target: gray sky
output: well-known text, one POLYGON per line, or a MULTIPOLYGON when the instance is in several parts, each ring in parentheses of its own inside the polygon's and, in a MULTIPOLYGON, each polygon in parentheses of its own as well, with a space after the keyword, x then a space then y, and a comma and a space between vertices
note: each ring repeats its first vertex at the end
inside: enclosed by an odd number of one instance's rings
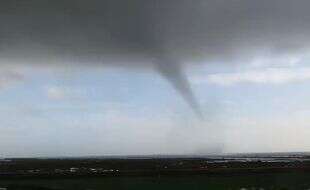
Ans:
POLYGON ((41 156, 127 154, 195 154, 234 152, 307 151, 310 146, 307 136, 310 131, 307 127, 308 120, 306 116, 309 111, 309 81, 310 77, 309 56, 310 41, 308 36, 310 27, 309 0, 263 0, 259 1, 237 0, 226 1, 222 0, 162 0, 158 1, 130 0, 96 0, 92 1, 74 0, 57 1, 47 0, 2 0, 0 4, 0 24, 5 27, 0 28, 0 115, 2 123, 0 127, 0 150, 4 156, 41 156))

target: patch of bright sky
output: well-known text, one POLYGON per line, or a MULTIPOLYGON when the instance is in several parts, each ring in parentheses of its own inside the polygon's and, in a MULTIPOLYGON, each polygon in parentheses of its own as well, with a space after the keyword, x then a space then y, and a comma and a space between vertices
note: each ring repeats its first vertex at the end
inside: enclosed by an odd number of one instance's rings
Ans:
MULTIPOLYGON (((310 132, 306 125, 310 122, 306 114, 310 112, 310 90, 309 86, 310 80, 290 81, 279 84, 271 83, 239 82, 233 85, 226 86, 213 83, 208 80, 209 75, 220 73, 236 73, 244 72, 250 68, 209 64, 202 68, 194 67, 186 71, 193 85, 193 89, 202 107, 205 117, 203 121, 198 121, 187 105, 168 83, 154 72, 117 69, 93 69, 89 68, 67 72, 36 71, 35 69, 27 73, 24 80, 0 91, 0 117, 1 123, 0 146, 3 156, 70 156, 120 154, 197 154, 231 152, 284 151, 304 151, 310 147, 310 142, 307 137, 310 132), (203 82, 195 82, 196 77, 203 78, 203 82)), ((305 64, 306 60, 300 60, 294 65, 289 65, 284 69, 297 70, 308 69, 305 64)), ((260 71, 275 66, 268 64, 259 66, 260 71)))

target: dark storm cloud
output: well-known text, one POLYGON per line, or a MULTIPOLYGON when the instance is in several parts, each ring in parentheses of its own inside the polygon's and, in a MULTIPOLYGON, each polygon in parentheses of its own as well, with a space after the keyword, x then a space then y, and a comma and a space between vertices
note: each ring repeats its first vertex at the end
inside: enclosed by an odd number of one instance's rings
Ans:
POLYGON ((169 80, 198 113, 199 108, 182 69, 182 63, 187 63, 199 58, 208 61, 232 62, 236 60, 247 60, 267 49, 272 55, 295 53, 309 48, 310 14, 308 10, 310 6, 310 2, 306 0, 211 0, 107 0, 1 0, 0 5, 0 57, 2 62, 15 63, 37 63, 42 65, 72 62, 83 64, 105 64, 125 66, 132 68, 138 68, 153 67, 169 80))

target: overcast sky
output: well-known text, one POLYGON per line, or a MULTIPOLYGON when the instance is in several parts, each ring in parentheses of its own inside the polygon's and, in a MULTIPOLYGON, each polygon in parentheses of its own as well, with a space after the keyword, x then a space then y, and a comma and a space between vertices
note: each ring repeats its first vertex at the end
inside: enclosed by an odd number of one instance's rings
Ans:
POLYGON ((250 152, 310 151, 310 121, 309 117, 310 111, 310 44, 309 1, 303 0, 292 1, 286 0, 251 1, 245 0, 207 0, 187 1, 183 0, 143 1, 106 0, 102 1, 38 1, 34 0, 24 1, 5 0, 0 2, 0 24, 6 27, 0 29, 0 157, 21 156, 77 156, 100 155, 173 154, 197 154, 250 152))

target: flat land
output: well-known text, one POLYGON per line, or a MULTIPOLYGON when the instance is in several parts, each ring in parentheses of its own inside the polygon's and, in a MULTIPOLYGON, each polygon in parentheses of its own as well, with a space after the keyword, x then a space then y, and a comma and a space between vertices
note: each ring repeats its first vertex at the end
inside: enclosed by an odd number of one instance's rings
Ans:
POLYGON ((160 156, 138 157, 103 157, 81 158, 57 158, 52 159, 44 158, 28 158, 18 159, 10 158, 0 160, 0 187, 8 190, 27 189, 122 189, 187 189, 191 188, 196 189, 310 189, 310 156, 302 154, 293 154, 289 155, 281 154, 277 155, 271 154, 261 154, 257 155, 206 156, 177 156, 164 157, 160 156))

